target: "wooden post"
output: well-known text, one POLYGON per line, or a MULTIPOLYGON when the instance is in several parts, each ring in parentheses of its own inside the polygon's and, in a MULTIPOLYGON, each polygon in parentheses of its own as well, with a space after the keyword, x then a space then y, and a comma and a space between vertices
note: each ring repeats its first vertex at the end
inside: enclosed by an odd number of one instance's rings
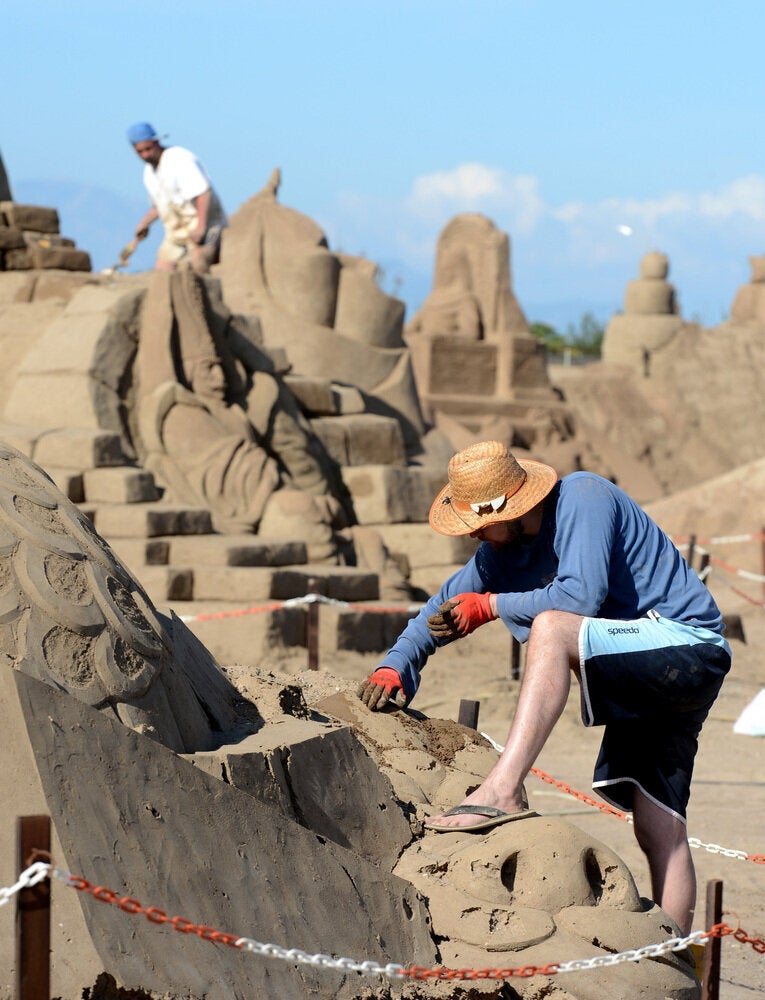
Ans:
POLYGON ((472 729, 477 729, 480 701, 468 700, 464 699, 460 701, 458 719, 458 723, 472 729))
POLYGON ((694 533, 689 536, 688 551, 686 559, 689 567, 693 568, 693 563, 695 555, 695 550, 697 537, 694 533))
MULTIPOLYGON (((706 939, 702 961, 702 989, 701 1000, 719 1000, 720 993, 721 951, 721 937, 714 936, 706 939)), ((719 879, 710 879, 707 883, 706 906, 706 918, 705 929, 709 930, 715 925, 721 922, 722 916, 722 904, 723 882, 719 879)))
MULTIPOLYGON (((313 601, 308 605, 307 628, 308 669, 318 671, 319 667, 319 601, 313 601)), ((315 594, 318 583, 317 578, 310 578, 308 582, 309 594, 315 594)))
POLYGON ((709 574, 705 574, 710 562, 710 554, 707 552, 703 552, 700 559, 698 574, 704 584, 708 586, 707 580, 709 574))
POLYGON ((520 677, 521 644, 513 635, 511 642, 511 680, 518 680, 520 677))
MULTIPOLYGON (((50 994, 50 881, 47 877, 35 885, 20 890, 17 897, 16 922, 16 995, 19 1000, 47 1000, 50 994)), ((17 859, 19 875, 35 862, 41 860, 50 860, 51 818, 46 815, 36 815, 17 818, 17 859)))

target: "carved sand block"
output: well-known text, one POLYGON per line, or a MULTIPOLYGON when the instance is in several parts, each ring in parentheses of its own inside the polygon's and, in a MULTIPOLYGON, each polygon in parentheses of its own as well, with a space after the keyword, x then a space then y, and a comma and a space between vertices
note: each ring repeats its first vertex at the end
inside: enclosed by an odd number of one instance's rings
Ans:
POLYGON ((465 213, 454 217, 439 235, 432 290, 420 310, 406 326, 405 339, 411 349, 415 377, 426 417, 437 424, 441 415, 447 415, 475 435, 478 423, 488 415, 508 417, 508 437, 512 438, 512 422, 515 417, 525 418, 527 406, 534 401, 542 411, 555 401, 546 371, 544 347, 530 334, 526 318, 512 290, 509 237, 483 215, 465 213))

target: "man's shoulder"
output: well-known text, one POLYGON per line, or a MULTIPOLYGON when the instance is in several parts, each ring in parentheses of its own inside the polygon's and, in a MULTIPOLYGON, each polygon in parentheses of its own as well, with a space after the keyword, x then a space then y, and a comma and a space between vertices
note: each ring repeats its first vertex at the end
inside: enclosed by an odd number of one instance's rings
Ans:
POLYGON ((568 502, 585 500, 588 504, 596 502, 612 505, 632 502, 628 496, 613 482, 598 474, 587 471, 576 471, 562 477, 560 488, 560 500, 565 506, 568 502))
POLYGON ((196 155, 192 152, 184 147, 178 146, 169 146, 164 149, 160 162, 164 161, 171 162, 175 161, 180 162, 197 161, 196 155))
POLYGON ((564 475, 561 479, 561 488, 586 488, 612 490, 616 488, 614 483, 602 476, 596 473, 584 470, 580 470, 564 475))

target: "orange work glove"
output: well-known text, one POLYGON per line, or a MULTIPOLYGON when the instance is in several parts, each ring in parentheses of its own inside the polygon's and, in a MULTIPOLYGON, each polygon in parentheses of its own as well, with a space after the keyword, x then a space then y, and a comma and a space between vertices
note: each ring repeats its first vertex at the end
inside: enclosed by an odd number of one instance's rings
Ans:
POLYGON ((367 706, 371 710, 379 710, 386 706, 392 700, 398 707, 404 707, 406 703, 406 697, 403 690, 401 679, 397 671, 387 666, 380 666, 359 686, 357 692, 358 696, 367 706))
POLYGON ((428 629, 435 638, 453 639, 466 636, 485 623, 497 619, 491 608, 491 594, 487 593, 483 594, 468 592, 456 596, 443 603, 436 614, 428 618, 428 629))

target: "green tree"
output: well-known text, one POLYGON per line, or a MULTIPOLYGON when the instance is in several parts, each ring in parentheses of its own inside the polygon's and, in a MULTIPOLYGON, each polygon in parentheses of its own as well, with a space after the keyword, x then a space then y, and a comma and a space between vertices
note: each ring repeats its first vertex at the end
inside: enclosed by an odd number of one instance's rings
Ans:
POLYGON ((580 318, 579 325, 569 324, 566 333, 566 339, 575 355, 590 358, 600 357, 605 330, 604 326, 598 321, 592 312, 587 311, 580 318))
POLYGON ((543 343, 548 353, 555 355, 561 355, 566 347, 566 340, 555 328, 547 324, 539 322, 535 322, 530 325, 530 331, 534 337, 543 343))

